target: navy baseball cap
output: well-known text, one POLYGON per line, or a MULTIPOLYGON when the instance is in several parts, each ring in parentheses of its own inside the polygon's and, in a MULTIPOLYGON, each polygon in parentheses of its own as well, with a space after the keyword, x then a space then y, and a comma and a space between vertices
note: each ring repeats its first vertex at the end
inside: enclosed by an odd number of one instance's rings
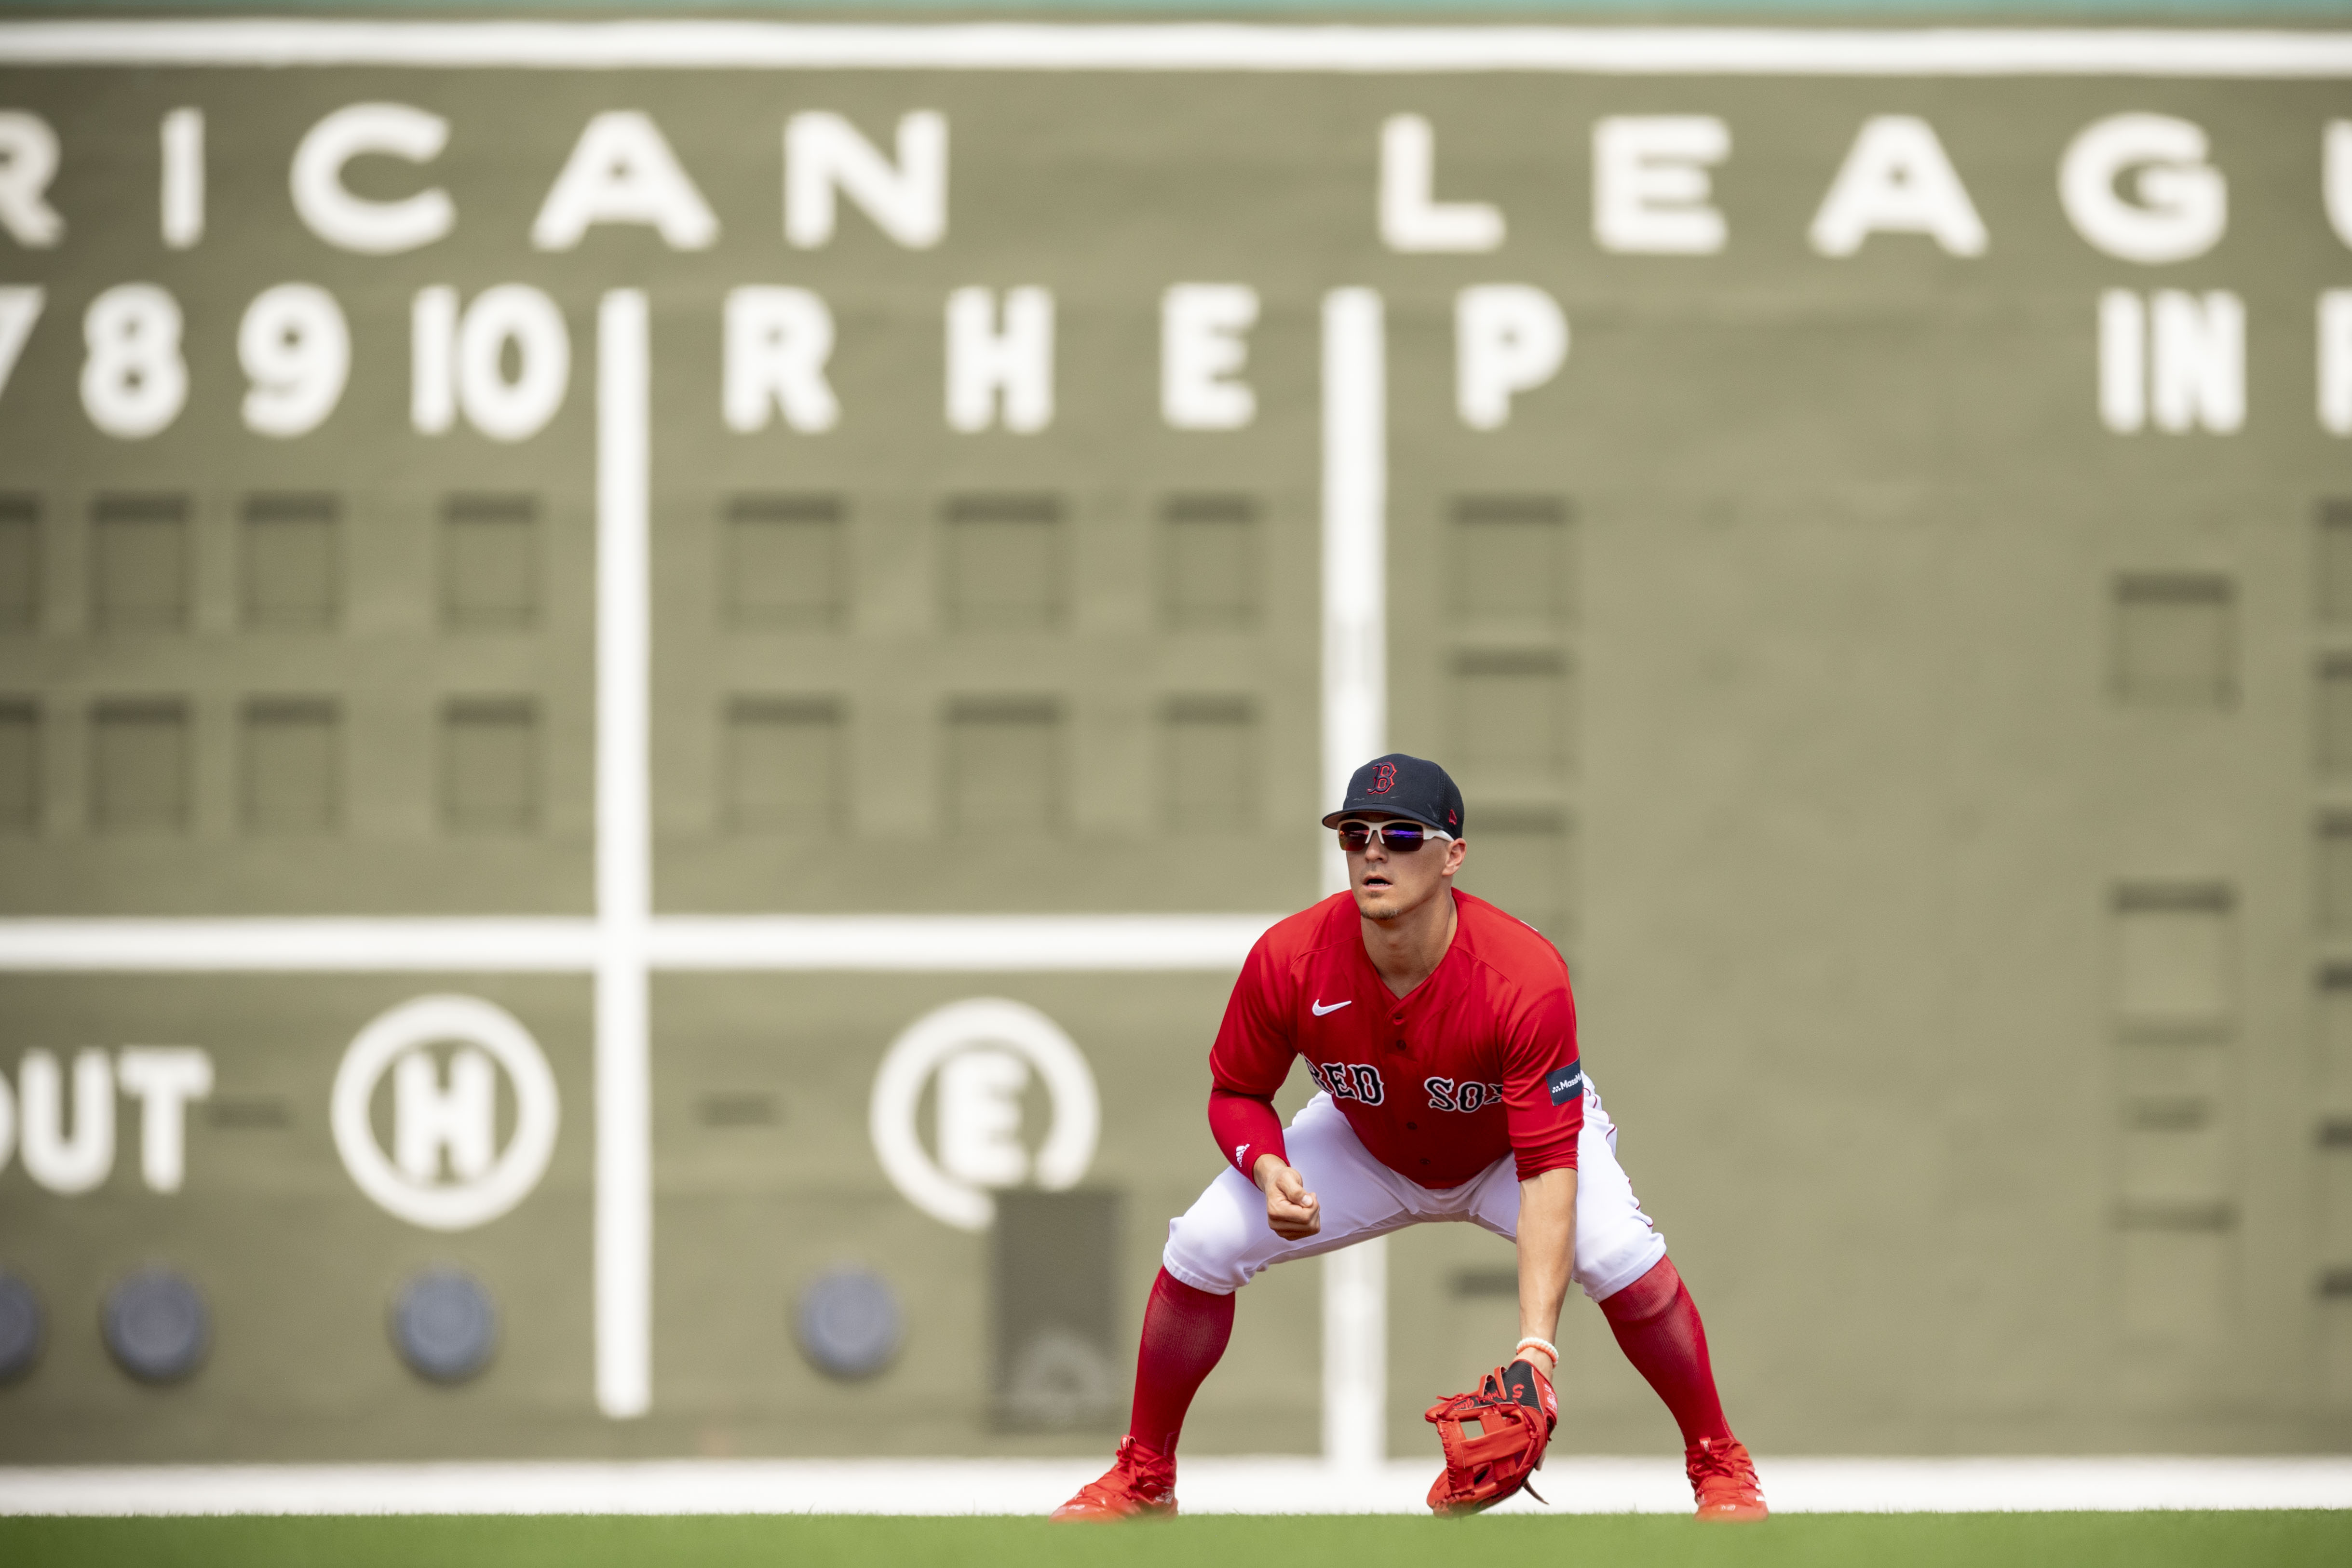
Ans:
POLYGON ((1438 763, 1402 753, 1390 753, 1361 765, 1351 776, 1343 806, 1321 819, 1324 826, 1334 826, 1348 816, 1374 811, 1409 818, 1458 838, 1465 837, 1463 796, 1453 780, 1438 763))

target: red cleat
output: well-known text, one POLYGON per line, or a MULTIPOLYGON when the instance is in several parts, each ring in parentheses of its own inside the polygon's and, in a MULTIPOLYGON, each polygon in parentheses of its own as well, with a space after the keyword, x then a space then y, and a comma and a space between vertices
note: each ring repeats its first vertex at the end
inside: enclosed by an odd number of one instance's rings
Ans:
POLYGON ((1173 1460, 1145 1447, 1130 1436, 1121 1440, 1114 1467, 1099 1479, 1087 1485, 1049 1516, 1055 1521, 1104 1521, 1142 1517, 1172 1517, 1178 1512, 1174 1493, 1175 1469, 1173 1460))
POLYGON ((1686 1449, 1685 1466, 1697 1504, 1696 1518, 1729 1521, 1763 1521, 1769 1514, 1750 1455, 1738 1440, 1702 1439, 1686 1449))

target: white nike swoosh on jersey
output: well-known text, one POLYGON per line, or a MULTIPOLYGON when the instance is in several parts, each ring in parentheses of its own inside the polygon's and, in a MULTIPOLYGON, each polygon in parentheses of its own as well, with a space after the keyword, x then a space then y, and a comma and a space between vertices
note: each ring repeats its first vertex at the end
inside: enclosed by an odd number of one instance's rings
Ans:
POLYGON ((1327 1005, 1317 1002, 1311 1003, 1311 1011, 1319 1017, 1352 1005, 1352 999, 1327 1005))

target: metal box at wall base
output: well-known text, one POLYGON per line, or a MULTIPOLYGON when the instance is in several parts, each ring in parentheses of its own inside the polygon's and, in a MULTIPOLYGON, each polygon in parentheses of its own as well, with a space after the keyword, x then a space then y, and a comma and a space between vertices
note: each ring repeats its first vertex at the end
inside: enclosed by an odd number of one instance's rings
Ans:
POLYGON ((1118 1310, 1117 1271, 1123 1194, 1117 1190, 1013 1191, 996 1194, 997 1215, 991 1244, 994 1425, 1004 1431, 1090 1431, 1112 1428, 1124 1408, 1122 1321, 1118 1310))

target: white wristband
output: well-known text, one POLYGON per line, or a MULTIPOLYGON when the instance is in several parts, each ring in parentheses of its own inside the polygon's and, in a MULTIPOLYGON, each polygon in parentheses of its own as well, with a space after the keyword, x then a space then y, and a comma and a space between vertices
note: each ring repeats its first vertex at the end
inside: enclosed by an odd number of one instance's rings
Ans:
POLYGON ((1531 1347, 1541 1350, 1557 1366, 1559 1362, 1559 1355, 1556 1346, 1547 1340, 1535 1336, 1525 1336, 1515 1345, 1515 1353, 1531 1347))

